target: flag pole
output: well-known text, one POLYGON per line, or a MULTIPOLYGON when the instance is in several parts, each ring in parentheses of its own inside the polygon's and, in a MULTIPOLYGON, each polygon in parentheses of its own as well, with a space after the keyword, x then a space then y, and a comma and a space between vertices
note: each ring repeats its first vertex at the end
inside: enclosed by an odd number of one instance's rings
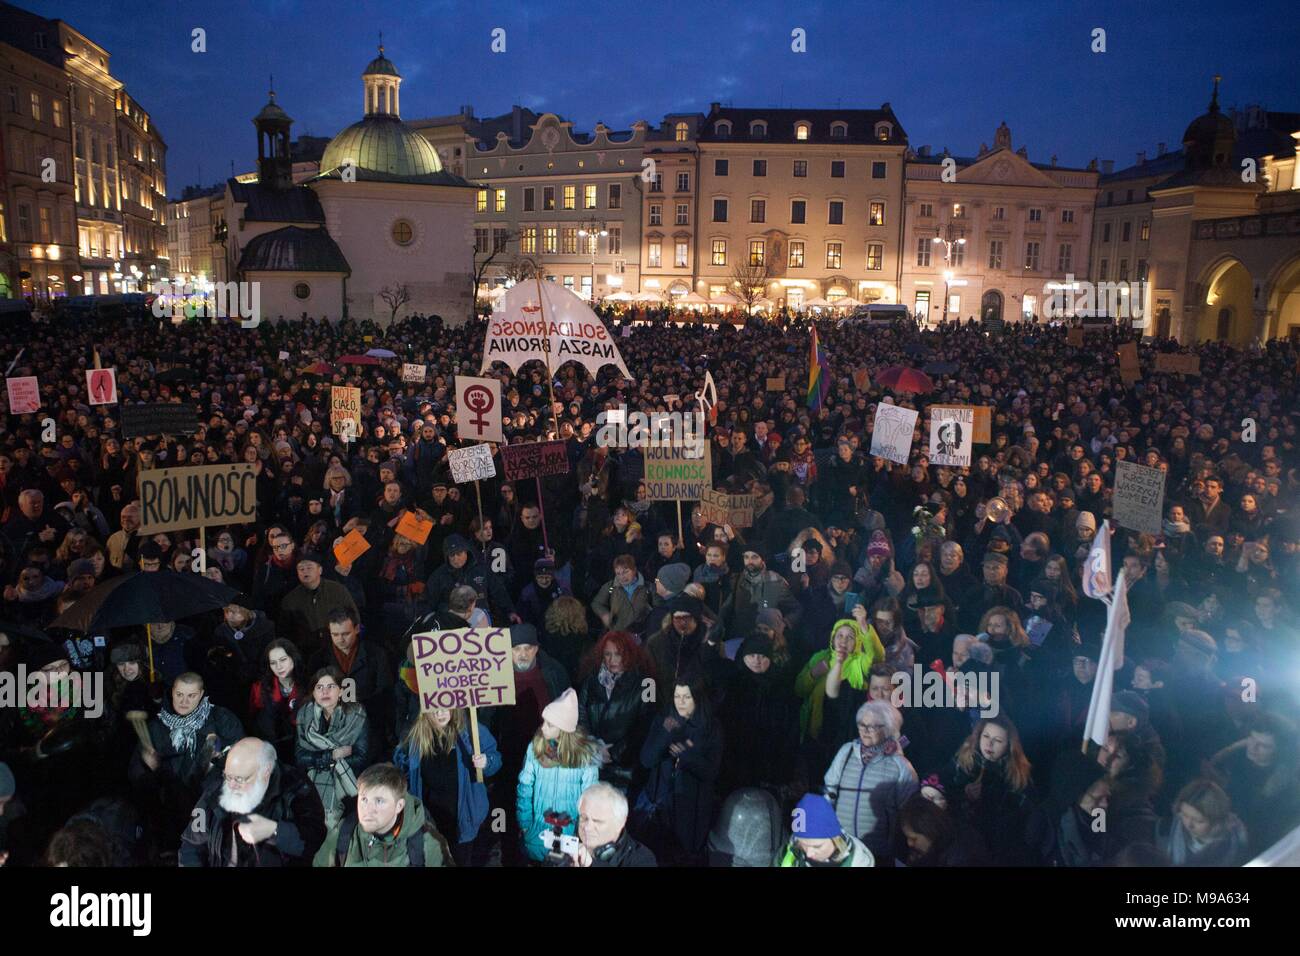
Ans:
POLYGON ((544 335, 542 337, 544 357, 547 371, 547 381, 553 421, 556 439, 560 438, 558 427, 558 414, 555 410, 556 401, 554 391, 553 375, 550 362, 550 346, 551 342, 549 332, 547 328, 547 322, 540 276, 535 276, 544 335))
POLYGON ((544 548, 548 553, 550 552, 549 543, 547 535, 545 514, 544 510, 542 488, 540 481, 540 476, 535 476, 539 511, 541 519, 541 525, 543 533, 544 544, 544 548))

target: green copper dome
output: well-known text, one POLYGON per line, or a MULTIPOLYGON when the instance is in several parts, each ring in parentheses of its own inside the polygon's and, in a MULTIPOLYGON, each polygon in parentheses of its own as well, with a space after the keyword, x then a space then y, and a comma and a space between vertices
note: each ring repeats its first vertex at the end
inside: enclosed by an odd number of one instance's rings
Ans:
POLYGON ((374 114, 352 125, 335 136, 325 150, 321 162, 321 173, 327 173, 351 161, 359 171, 370 171, 392 177, 418 177, 442 172, 443 168, 439 156, 430 143, 395 116, 374 114))
POLYGON ((380 47, 379 55, 369 63, 362 76, 375 75, 388 75, 401 78, 393 62, 384 56, 383 51, 383 47, 380 47))

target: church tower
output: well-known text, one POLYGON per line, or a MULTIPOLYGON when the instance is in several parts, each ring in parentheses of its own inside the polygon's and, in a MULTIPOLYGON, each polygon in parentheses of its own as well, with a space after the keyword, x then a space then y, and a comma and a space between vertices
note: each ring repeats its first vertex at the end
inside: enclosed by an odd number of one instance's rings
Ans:
POLYGON ((365 101, 364 108, 364 116, 387 116, 400 119, 399 99, 400 77, 393 62, 386 58, 381 40, 378 56, 370 62, 362 75, 365 101))
POLYGON ((292 187, 292 161, 290 155, 290 128, 293 121, 289 116, 275 101, 275 94, 272 88, 267 103, 253 120, 258 133, 258 171, 260 183, 274 189, 288 189, 292 187))

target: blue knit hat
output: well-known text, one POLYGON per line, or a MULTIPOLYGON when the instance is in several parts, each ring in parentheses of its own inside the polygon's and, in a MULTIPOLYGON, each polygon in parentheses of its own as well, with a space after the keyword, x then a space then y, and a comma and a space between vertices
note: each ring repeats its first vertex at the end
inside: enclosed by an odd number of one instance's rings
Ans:
POLYGON ((809 793, 800 800, 793 813, 791 833, 795 838, 806 839, 832 839, 842 836, 843 831, 832 805, 827 799, 817 794, 809 793))

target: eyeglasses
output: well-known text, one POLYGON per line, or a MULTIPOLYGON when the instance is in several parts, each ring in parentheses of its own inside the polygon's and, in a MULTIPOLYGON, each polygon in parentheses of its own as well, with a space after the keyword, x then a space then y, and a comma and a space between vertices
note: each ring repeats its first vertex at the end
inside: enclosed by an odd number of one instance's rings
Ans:
POLYGON ((883 732, 887 729, 885 725, 873 724, 866 724, 860 723, 857 725, 860 730, 871 732, 883 732))

